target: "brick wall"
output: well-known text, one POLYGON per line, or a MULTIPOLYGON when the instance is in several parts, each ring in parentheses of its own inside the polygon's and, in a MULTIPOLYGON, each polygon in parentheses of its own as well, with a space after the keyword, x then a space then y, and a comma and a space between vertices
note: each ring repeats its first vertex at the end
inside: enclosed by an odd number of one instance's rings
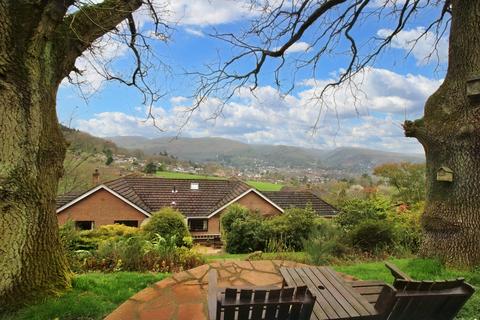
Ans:
MULTIPOLYGON (((275 215, 281 213, 281 211, 254 192, 250 192, 238 200, 237 199, 236 203, 245 207, 253 211, 258 211, 264 215, 275 215)), ((192 235, 207 234, 220 234, 220 218, 222 213, 229 209, 228 207, 223 210, 209 219, 208 224, 208 232, 192 232, 191 231, 192 235)))
POLYGON ((147 217, 143 214, 125 202, 104 189, 101 189, 96 192, 83 199, 59 213, 57 215, 59 224, 64 224, 69 219, 76 221, 94 221, 95 228, 96 227, 103 225, 113 224, 115 220, 137 220, 139 226, 147 217))
MULTIPOLYGON (((76 221, 94 221, 95 228, 102 225, 112 224, 117 220, 137 220, 139 226, 147 217, 143 214, 125 202, 105 190, 101 189, 64 210, 57 215, 59 224, 63 224, 69 219, 76 221)), ((251 192, 235 202, 254 211, 256 210, 265 215, 270 215, 279 214, 280 211, 254 192, 251 192)), ((229 208, 226 208, 208 220, 208 232, 192 232, 192 235, 207 234, 220 234, 220 220, 221 214, 229 208)))

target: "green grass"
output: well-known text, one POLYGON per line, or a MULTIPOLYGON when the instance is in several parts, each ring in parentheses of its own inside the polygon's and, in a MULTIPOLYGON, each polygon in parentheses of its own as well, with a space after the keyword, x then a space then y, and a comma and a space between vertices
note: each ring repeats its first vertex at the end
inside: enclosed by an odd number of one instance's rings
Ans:
MULTIPOLYGON (((444 268, 442 264, 434 260, 422 259, 392 259, 390 260, 402 270, 416 280, 438 280, 451 279, 460 277, 464 277, 466 281, 475 287, 477 291, 475 293, 466 304, 456 319, 472 320, 480 318, 480 269, 470 272, 444 268)), ((358 263, 347 265, 333 266, 337 271, 352 275, 363 280, 382 280, 388 283, 392 283, 393 278, 386 267, 384 266, 384 262, 373 262, 369 263, 358 263)))
POLYGON ((241 260, 245 260, 246 258, 249 254, 233 254, 226 253, 222 253, 218 254, 204 255, 208 263, 218 261, 236 260, 237 261, 241 260))
POLYGON ((25 319, 33 320, 56 319, 66 320, 81 319, 102 319, 127 299, 139 291, 151 284, 161 280, 169 275, 166 274, 134 273, 136 272, 120 272, 116 273, 90 273, 75 276, 71 289, 58 297, 52 298, 48 298, 40 303, 24 307, 14 314, 2 317, 0 319, 11 320, 21 320, 25 319))
POLYGON ((279 191, 284 186, 281 184, 277 184, 275 183, 258 181, 248 180, 247 183, 248 184, 253 187, 260 191, 279 191))
MULTIPOLYGON (((190 173, 186 173, 165 171, 160 171, 156 173, 156 177, 175 179, 187 179, 210 180, 214 180, 218 179, 222 180, 226 180, 228 178, 222 177, 203 175, 199 175, 190 173)), ((281 184, 266 182, 249 180, 245 182, 252 187, 256 188, 260 191, 278 191, 284 186, 281 184)))
POLYGON ((216 180, 214 179, 227 180, 225 179, 227 178, 214 176, 200 175, 188 173, 175 172, 163 171, 158 171, 156 174, 157 177, 175 179, 189 179, 210 180, 216 180))

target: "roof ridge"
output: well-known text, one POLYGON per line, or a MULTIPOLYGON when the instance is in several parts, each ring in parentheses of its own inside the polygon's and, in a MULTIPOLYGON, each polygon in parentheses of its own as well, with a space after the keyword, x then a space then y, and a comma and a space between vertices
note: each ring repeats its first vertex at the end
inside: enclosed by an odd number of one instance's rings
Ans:
MULTIPOLYGON (((148 209, 149 211, 153 211, 151 209, 145 202, 139 194, 138 194, 133 185, 131 185, 125 177, 129 177, 128 176, 125 176, 109 181, 110 183, 114 181, 120 180, 128 186, 128 187, 134 195, 135 196, 137 197, 141 205, 141 207, 148 209)), ((110 186, 106 185, 107 182, 103 184, 108 188, 111 189, 115 192, 121 194, 121 193, 116 190, 115 190, 110 186)))
POLYGON ((216 202, 213 208, 212 212, 213 212, 219 208, 224 204, 225 200, 226 199, 230 200, 226 200, 227 203, 238 196, 245 193, 246 192, 253 189, 255 190, 255 188, 238 179, 239 180, 228 180, 226 181, 233 182, 234 182, 234 184, 229 193, 228 193, 223 197, 216 202), (240 187, 246 187, 246 189, 242 191, 239 195, 235 193, 237 193, 237 188, 240 187), (232 199, 229 199, 233 196, 232 199))
POLYGON ((159 177, 146 177, 144 178, 150 179, 169 180, 188 181, 229 181, 228 179, 220 178, 207 178, 209 179, 201 178, 177 178, 159 177))

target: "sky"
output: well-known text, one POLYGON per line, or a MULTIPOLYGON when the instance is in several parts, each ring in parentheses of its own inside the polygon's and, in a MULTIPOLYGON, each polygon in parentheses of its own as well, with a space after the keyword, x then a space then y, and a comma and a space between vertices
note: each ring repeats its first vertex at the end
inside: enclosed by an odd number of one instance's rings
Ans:
MULTIPOLYGON (((407 153, 422 153, 423 149, 416 140, 404 137, 401 125, 405 119, 415 119, 422 116, 425 101, 440 85, 445 74, 448 52, 448 35, 444 35, 437 44, 438 51, 430 57, 435 39, 433 35, 428 34, 413 45, 414 40, 423 32, 437 12, 433 9, 415 17, 374 62, 347 85, 328 91, 321 102, 316 98, 325 85, 335 80, 347 61, 347 44, 340 42, 336 48, 321 58, 315 70, 310 67, 299 69, 297 62, 312 55, 318 47, 315 40, 321 26, 312 29, 287 51, 285 65, 281 74, 282 86, 277 87, 273 73, 278 60, 268 61, 259 77, 258 87, 253 92, 246 87, 239 89, 226 103, 221 95, 209 97, 192 115, 184 111, 192 107, 192 97, 198 84, 195 72, 205 71, 209 65, 216 65, 239 52, 229 44, 210 36, 216 32, 231 32, 237 34, 249 26, 250 20, 259 16, 257 12, 241 0, 178 0, 170 2, 159 2, 172 29, 166 42, 153 35, 149 41, 155 57, 149 60, 152 64, 148 76, 149 81, 163 96, 152 105, 143 103, 143 97, 136 89, 117 82, 106 81, 96 72, 105 68, 116 74, 128 75, 133 66, 131 53, 126 46, 106 36, 95 45, 96 56, 87 53, 75 63, 82 72, 81 76, 71 75, 82 83, 80 87, 64 81, 60 86, 57 102, 57 113, 61 123, 101 137, 117 136, 172 137, 223 137, 249 143, 280 144, 325 149, 340 147, 359 147, 407 153), (155 116, 155 127, 147 115, 149 111, 155 116)), ((361 45, 359 50, 367 52, 374 37, 385 37, 395 24, 384 17, 380 19, 367 19, 357 28, 352 30, 361 45)), ((150 35, 152 26, 144 9, 136 13, 138 29, 150 35)), ((240 72, 252 67, 252 60, 244 59, 234 67, 240 72)), ((372 1, 372 11, 376 3, 388 0, 372 1)))

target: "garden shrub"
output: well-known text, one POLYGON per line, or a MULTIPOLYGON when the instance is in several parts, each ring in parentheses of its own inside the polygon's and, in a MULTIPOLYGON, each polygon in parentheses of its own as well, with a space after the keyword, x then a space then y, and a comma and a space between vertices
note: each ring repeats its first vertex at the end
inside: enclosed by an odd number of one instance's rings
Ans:
POLYGON ((395 212, 389 215, 389 221, 393 224, 395 233, 395 249, 401 253, 417 253, 419 249, 422 237, 422 232, 420 218, 423 211, 423 203, 420 203, 404 211, 399 212, 395 212))
POLYGON ((335 224, 332 220, 328 220, 324 218, 316 218, 313 230, 308 238, 303 240, 303 244, 304 250, 308 255, 310 259, 310 262, 317 265, 330 263, 333 259, 343 257, 348 250, 346 241, 345 232, 335 224))
POLYGON ((157 234, 165 238, 170 238, 175 236, 177 246, 184 246, 192 242, 187 238, 191 237, 186 224, 184 215, 174 208, 166 207, 157 212, 153 213, 146 224, 142 228, 148 240, 156 239, 155 238, 157 234))
POLYGON ((225 244, 225 250, 230 253, 246 253, 264 249, 267 239, 267 231, 263 219, 260 215, 238 205, 233 205, 221 216, 221 222, 225 244))
POLYGON ((230 253, 244 253, 256 251, 281 252, 299 250, 303 250, 303 244, 302 240, 308 237, 312 230, 313 222, 315 214, 310 205, 306 209, 294 208, 288 209, 282 214, 266 218, 239 205, 233 205, 221 216, 221 222, 226 251, 230 253))
POLYGON ((177 246, 176 235, 166 239, 157 234, 154 239, 150 240, 143 237, 137 236, 126 239, 126 238, 107 241, 102 242, 96 252, 84 262, 84 267, 85 271, 97 270, 104 271, 138 271, 143 272, 147 271, 160 272, 175 272, 195 267, 205 263, 204 258, 196 252, 189 248, 177 246))
POLYGON ((59 227, 60 240, 67 259, 67 261, 72 271, 78 271, 81 267, 80 259, 77 252, 79 249, 81 241, 80 236, 78 230, 76 230, 74 221, 68 220, 67 222, 59 227))
POLYGON ((369 220, 385 220, 392 207, 390 200, 380 197, 370 199, 354 199, 346 201, 342 206, 340 212, 336 218, 336 222, 346 230, 350 230, 364 221, 369 220))
POLYGON ((226 211, 221 217, 222 232, 226 234, 230 233, 232 230, 232 226, 235 221, 242 220, 244 221, 251 217, 251 213, 249 209, 238 204, 231 204, 226 211))
POLYGON ((315 217, 315 213, 310 205, 306 209, 296 208, 287 209, 283 214, 269 218, 265 221, 266 225, 266 229, 269 233, 268 235, 270 242, 274 241, 282 243, 284 247, 294 251, 303 250, 303 239, 308 238, 313 228, 313 222, 315 217))
POLYGON ((139 228, 133 227, 128 226, 120 224, 113 224, 111 225, 104 225, 99 227, 92 230, 88 230, 88 236, 93 238, 97 238, 103 240, 105 240, 117 237, 126 237, 126 238, 138 235, 139 231, 139 228))
POLYGON ((356 225, 349 233, 350 239, 353 246, 367 252, 373 252, 377 250, 389 248, 395 242, 394 229, 393 224, 385 220, 371 220, 366 220, 356 225))
POLYGON ((131 227, 119 224, 113 224, 111 225, 104 225, 97 228, 91 230, 87 230, 79 231, 80 239, 77 248, 79 250, 90 250, 97 249, 99 245, 102 241, 111 241, 115 240, 126 239, 139 235, 140 229, 135 227, 131 227))

